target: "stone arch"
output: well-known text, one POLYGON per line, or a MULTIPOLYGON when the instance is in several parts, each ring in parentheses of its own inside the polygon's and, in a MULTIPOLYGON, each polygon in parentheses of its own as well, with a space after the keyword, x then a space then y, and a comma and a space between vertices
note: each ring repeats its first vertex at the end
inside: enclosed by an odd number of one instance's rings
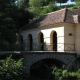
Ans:
POLYGON ((67 65, 65 63, 60 60, 52 58, 47 58, 39 60, 31 65, 31 66, 40 61, 45 61, 47 63, 54 63, 57 67, 57 65, 59 66, 58 67, 64 64, 67 65), (61 64, 59 65, 57 64, 61 64), (51 62, 49 62, 49 61, 50 61, 51 62))
POLYGON ((28 37, 29 49, 31 52, 33 45, 33 39, 32 34, 29 34, 28 37))
POLYGON ((46 55, 42 55, 32 56, 30 59, 29 61, 28 59, 27 66, 29 65, 30 66, 35 63, 41 60, 51 58, 51 59, 55 59, 60 61, 66 64, 67 66, 69 64, 69 60, 68 62, 67 58, 63 57, 64 58, 59 57, 61 56, 59 55, 54 56, 54 54, 50 55, 52 54, 48 54, 45 56, 46 55))
POLYGON ((34 63, 30 66, 30 76, 33 76, 35 73, 37 77, 37 75, 36 70, 38 73, 38 69, 39 70, 43 73, 39 75, 44 75, 44 72, 45 71, 51 67, 53 66, 57 66, 58 68, 62 68, 62 67, 64 64, 67 68, 66 64, 59 60, 51 58, 45 58, 47 59, 42 59, 34 63), (38 66, 38 68, 34 67, 37 66, 38 66), (43 70, 44 70, 44 71, 43 71, 43 70))
POLYGON ((40 48, 40 50, 44 50, 44 36, 42 32, 41 31, 38 35, 38 41, 40 48))
POLYGON ((51 53, 47 52, 45 53, 39 52, 39 55, 36 51, 36 53, 30 54, 24 54, 24 60, 25 68, 25 72, 28 74, 30 74, 30 66, 39 61, 44 59, 48 59, 49 58, 58 60, 64 63, 65 63, 66 67, 67 66, 75 60, 75 55, 73 54, 74 55, 70 54, 60 53, 54 53, 53 55, 53 52, 49 52, 51 53))
POLYGON ((53 30, 52 32, 51 30, 50 39, 51 50, 56 51, 57 51, 57 32, 53 30))

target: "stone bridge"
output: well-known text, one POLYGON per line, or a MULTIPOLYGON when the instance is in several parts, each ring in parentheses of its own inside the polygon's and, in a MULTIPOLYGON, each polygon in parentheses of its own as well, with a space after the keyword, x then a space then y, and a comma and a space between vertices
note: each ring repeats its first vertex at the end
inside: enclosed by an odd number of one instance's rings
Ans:
POLYGON ((22 51, 22 53, 24 57, 25 73, 26 72, 28 74, 30 74, 30 66, 38 61, 42 60, 43 59, 49 59, 47 58, 52 59, 56 59, 61 61, 66 64, 67 67, 70 63, 72 63, 76 58, 76 53, 74 52, 60 52, 46 51, 22 51))

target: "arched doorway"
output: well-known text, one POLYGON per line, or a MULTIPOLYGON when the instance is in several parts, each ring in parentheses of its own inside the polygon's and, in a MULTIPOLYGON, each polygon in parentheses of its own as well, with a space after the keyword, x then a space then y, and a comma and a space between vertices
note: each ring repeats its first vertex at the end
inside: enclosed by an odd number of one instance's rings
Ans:
POLYGON ((30 52, 32 50, 33 42, 32 35, 30 33, 28 36, 29 48, 30 52))
POLYGON ((21 35, 19 35, 20 43, 23 44, 23 36, 21 35))
POLYGON ((41 31, 38 36, 38 43, 39 41, 40 50, 44 50, 44 42, 43 33, 41 31))
POLYGON ((19 37, 19 41, 21 46, 20 47, 21 50, 25 50, 24 49, 23 37, 21 34, 19 37))
POLYGON ((50 44, 52 45, 51 50, 56 51, 57 51, 57 35, 56 31, 52 31, 50 35, 50 44))

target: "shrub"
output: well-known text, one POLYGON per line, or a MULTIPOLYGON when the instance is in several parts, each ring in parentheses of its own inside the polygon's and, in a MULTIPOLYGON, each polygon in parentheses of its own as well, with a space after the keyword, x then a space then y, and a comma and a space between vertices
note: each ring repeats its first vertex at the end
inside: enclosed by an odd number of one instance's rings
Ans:
POLYGON ((62 69, 64 68, 60 69, 56 67, 53 67, 53 69, 52 73, 55 77, 55 79, 60 80, 75 80, 80 79, 80 70, 79 70, 76 72, 71 72, 66 69, 62 69))
POLYGON ((62 77, 62 69, 60 69, 55 66, 54 65, 52 73, 55 77, 55 79, 61 79, 62 77))
POLYGON ((76 73, 77 78, 80 79, 80 68, 76 73))
POLYGON ((13 58, 12 60, 12 55, 10 55, 10 56, 3 60, 0 60, 0 80, 22 80, 21 74, 22 75, 23 64, 22 59, 20 59, 17 61, 16 62, 13 58))

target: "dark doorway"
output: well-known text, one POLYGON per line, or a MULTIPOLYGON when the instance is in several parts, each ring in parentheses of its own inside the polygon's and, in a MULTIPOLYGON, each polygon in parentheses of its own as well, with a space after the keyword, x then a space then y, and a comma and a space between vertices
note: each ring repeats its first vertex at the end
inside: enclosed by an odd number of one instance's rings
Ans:
POLYGON ((31 52, 32 50, 32 46, 33 42, 32 35, 30 33, 28 37, 29 37, 29 46, 31 52))
POLYGON ((54 31, 53 36, 53 51, 57 51, 57 35, 56 31, 54 31))
POLYGON ((43 33, 41 33, 40 36, 40 50, 44 50, 44 42, 43 33))
POLYGON ((20 34, 19 38, 21 46, 20 49, 23 50, 24 50, 23 38, 22 34, 21 36, 20 34))

